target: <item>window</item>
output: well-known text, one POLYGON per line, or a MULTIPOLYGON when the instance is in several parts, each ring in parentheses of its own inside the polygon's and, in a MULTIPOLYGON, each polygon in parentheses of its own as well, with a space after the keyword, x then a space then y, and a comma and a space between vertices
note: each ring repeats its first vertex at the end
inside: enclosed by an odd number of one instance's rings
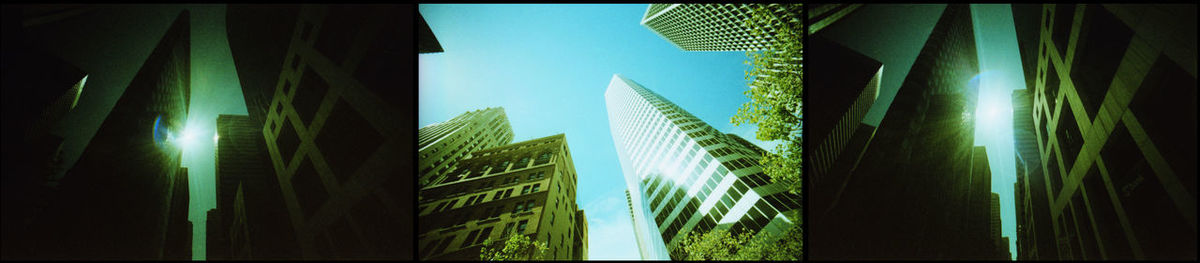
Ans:
POLYGON ((550 225, 551 226, 555 225, 554 224, 556 214, 551 214, 550 225))
POLYGON ((510 196, 514 189, 507 189, 504 194, 504 198, 506 198, 510 196))
POLYGON ((505 190, 503 189, 496 191, 495 195, 493 195, 493 199, 491 200, 496 200, 504 198, 502 195, 505 190))
POLYGON ((523 211, 524 203, 523 202, 519 202, 514 208, 513 212, 511 213, 515 214, 523 211))
POLYGON ((453 200, 452 200, 449 202, 447 204, 443 209, 442 211, 451 209, 457 203, 457 199, 453 200))
POLYGON ((514 223, 510 222, 508 223, 507 223, 505 228, 502 234, 503 237, 507 237, 511 232, 514 226, 514 223))
POLYGON ((476 238, 480 231, 481 230, 475 230, 470 232, 460 246, 460 248, 464 248, 473 244, 476 238))
POLYGON ((527 194, 530 192, 530 185, 529 187, 528 185, 523 187, 521 193, 522 195, 527 194))
POLYGON ((487 227, 482 230, 474 243, 477 244, 481 243, 489 238, 493 227, 487 227))
POLYGON ((517 234, 524 234, 525 231, 527 226, 528 220, 523 220, 519 222, 517 226, 517 234))
POLYGON ((534 193, 539 191, 540 189, 540 184, 534 184, 531 190, 531 193, 534 193))
POLYGON ((475 202, 475 204, 481 203, 486 198, 488 194, 486 193, 484 193, 479 195, 475 202))
POLYGON ((456 236, 451 236, 444 239, 443 238, 443 242, 439 245, 437 249, 434 250, 434 254, 439 254, 445 251, 445 250, 451 242, 455 237, 456 236))
POLYGON ((467 199, 467 201, 463 204, 468 205, 469 205, 473 204, 473 203, 478 196, 472 196, 467 199))

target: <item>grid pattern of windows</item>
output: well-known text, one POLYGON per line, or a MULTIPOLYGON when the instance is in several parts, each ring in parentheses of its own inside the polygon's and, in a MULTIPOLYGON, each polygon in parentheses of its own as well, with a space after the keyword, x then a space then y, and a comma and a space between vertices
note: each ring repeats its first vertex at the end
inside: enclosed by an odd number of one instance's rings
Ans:
POLYGON ((1048 207, 1048 211, 1038 209, 1034 212, 1049 213, 1049 226, 1036 225, 1036 234, 1053 233, 1058 251, 1042 252, 1063 260, 1195 259, 1195 125, 1178 125, 1196 122, 1196 80, 1193 73, 1187 73, 1179 59, 1195 61, 1194 43, 1190 46, 1191 58, 1180 58, 1181 42, 1165 37, 1174 34, 1196 35, 1193 26, 1190 33, 1171 20, 1184 16, 1194 17, 1195 9, 1185 10, 1167 6, 1142 6, 1058 4, 1033 9, 1040 17, 1037 34, 1030 35, 1036 69, 1031 73, 1032 115, 1040 156, 1030 156, 1030 164, 1041 164, 1045 178, 1045 189, 1033 189, 1038 184, 1026 185, 1032 193, 1049 192, 1048 198, 1024 197, 1036 207, 1048 207))
MULTIPOLYGON (((749 51, 765 49, 772 45, 771 38, 774 34, 772 30, 762 35, 753 35, 742 23, 751 16, 752 5, 748 4, 651 4, 640 23, 682 49, 690 51, 749 51)), ((798 21, 801 16, 800 4, 773 4, 765 6, 781 20, 798 21)))
MULTIPOLYGON (((771 184, 757 165, 758 152, 740 143, 724 143, 727 135, 714 131, 706 124, 664 98, 628 79, 615 75, 605 95, 609 113, 610 126, 622 165, 631 168, 632 173, 625 174, 629 181, 640 183, 627 189, 637 231, 648 234, 638 236, 646 240, 640 240, 643 255, 656 255, 660 258, 666 257, 668 249, 677 245, 681 238, 694 231, 708 231, 721 221, 735 221, 752 211, 753 202, 771 203, 768 211, 761 211, 759 219, 774 220, 764 215, 780 213, 774 208, 799 209, 799 197, 795 195, 772 195, 771 199, 760 199, 751 186, 737 179, 738 175, 748 176, 759 181, 751 181, 755 187, 771 184), (693 132, 684 132, 690 129, 698 130, 693 132)), ((756 232, 768 223, 758 221, 749 229, 756 232)))

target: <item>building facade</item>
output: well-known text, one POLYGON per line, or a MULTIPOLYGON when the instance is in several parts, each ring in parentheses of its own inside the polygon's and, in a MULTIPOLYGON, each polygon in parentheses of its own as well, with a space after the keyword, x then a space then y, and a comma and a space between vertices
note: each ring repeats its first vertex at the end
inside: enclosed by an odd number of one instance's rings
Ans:
MULTIPOLYGON (((771 36, 775 33, 771 30, 764 35, 752 34, 751 29, 744 26, 743 21, 750 18, 756 5, 744 4, 650 4, 642 19, 641 24, 681 49, 688 51, 750 51, 767 49, 773 45, 771 36)), ((779 17, 780 21, 797 26, 796 32, 802 32, 799 27, 803 16, 801 4, 771 4, 766 7, 779 17)))
POLYGON ((636 237, 643 259, 673 259, 678 244, 690 233, 703 233, 718 227, 728 229, 735 234, 744 232, 757 233, 762 230, 779 233, 800 220, 786 216, 782 212, 799 212, 800 200, 798 195, 788 193, 785 186, 772 183, 757 165, 762 149, 748 149, 743 141, 719 132, 689 113, 659 95, 620 75, 614 75, 605 94, 610 125, 625 177, 636 237))
POLYGON ((418 167, 419 171, 418 185, 422 187, 439 183, 448 179, 450 173, 454 171, 460 160, 469 158, 471 153, 483 149, 504 145, 511 143, 514 135, 503 108, 499 107, 467 112, 444 122, 427 125, 418 131, 418 167))
MULTIPOLYGON (((401 95, 407 90, 395 86, 396 81, 416 78, 403 62, 414 60, 413 43, 406 32, 413 27, 413 13, 398 5, 320 5, 280 6, 230 5, 227 9, 226 26, 232 54, 251 119, 261 125, 269 163, 279 183, 281 195, 302 259, 412 259, 412 250, 403 248, 411 247, 413 218, 407 211, 412 211, 415 188, 410 177, 401 175, 417 169, 413 154, 416 133, 402 124, 416 122, 415 117, 401 112, 400 107, 416 104, 415 97, 401 95)), ((246 207, 247 213, 252 216, 257 207, 246 207)))
MULTIPOLYGON (((1049 216, 1049 224, 1036 224, 1034 237, 1051 233, 1054 251, 1039 250, 1036 259, 1065 260, 1135 260, 1196 260, 1196 50, 1196 5, 1015 5, 1013 10, 1029 91, 1032 95, 1032 114, 1039 155, 1027 157, 1042 163, 1044 187, 1031 187, 1030 192, 1046 192, 1045 200, 1032 199, 1035 217, 1049 216)), ((1037 238, 1039 248, 1045 240, 1037 238)))
POLYGON ((447 180, 422 188, 419 209, 419 259, 424 260, 479 260, 483 242, 487 240, 505 240, 511 235, 526 235, 534 241, 546 243, 548 249, 542 259, 587 259, 586 218, 576 202, 577 177, 565 136, 561 134, 476 151, 460 162, 447 180))

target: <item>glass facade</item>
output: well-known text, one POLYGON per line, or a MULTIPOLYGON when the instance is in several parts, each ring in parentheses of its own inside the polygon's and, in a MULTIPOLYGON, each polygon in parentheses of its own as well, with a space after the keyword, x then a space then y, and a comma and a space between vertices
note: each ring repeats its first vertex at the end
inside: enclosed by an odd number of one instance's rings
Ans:
POLYGON ((791 220, 779 212, 798 209, 798 197, 787 193, 783 186, 761 182, 762 171, 757 164, 758 153, 762 149, 744 149, 757 146, 745 144, 718 131, 661 96, 620 75, 615 74, 605 94, 610 124, 627 184, 627 193, 635 227, 635 233, 643 259, 670 259, 670 252, 691 232, 703 233, 716 228, 726 228, 735 233, 767 229, 769 225, 790 224, 791 220), (716 155, 719 151, 727 154, 716 155))

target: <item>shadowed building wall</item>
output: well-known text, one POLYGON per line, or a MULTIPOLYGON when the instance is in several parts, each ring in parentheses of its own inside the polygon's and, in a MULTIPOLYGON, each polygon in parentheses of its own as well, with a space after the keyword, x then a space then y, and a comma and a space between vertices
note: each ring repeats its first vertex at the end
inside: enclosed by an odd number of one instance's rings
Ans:
POLYGON ((61 180, 56 193, 33 232, 39 233, 33 241, 37 248, 36 257, 42 259, 132 259, 147 260, 164 259, 164 251, 170 247, 166 241, 182 237, 168 236, 171 210, 187 209, 186 203, 171 202, 175 195, 185 195, 186 181, 178 179, 181 148, 173 139, 181 135, 187 118, 190 87, 190 17, 185 10, 176 19, 133 79, 86 148, 80 158, 61 180))
POLYGON ((1050 217, 1049 223, 1036 219, 1032 232, 1018 238, 1022 242, 1036 242, 1038 249, 1036 255, 1018 255, 1022 258, 1050 260, 1196 260, 1196 26, 1196 5, 1016 5, 1013 9, 1028 89, 1032 96, 1032 116, 1038 155, 1021 157, 1038 160, 1044 173, 1039 175, 1045 186, 1031 183, 1029 193, 1045 194, 1046 198, 1031 197, 1033 218, 1050 217), (1046 235, 1053 235, 1052 247, 1045 248, 1046 235))
MULTIPOLYGON (((415 122, 415 116, 401 113, 399 107, 416 104, 415 98, 401 96, 408 91, 402 84, 414 78, 410 63, 415 55, 409 31, 413 27, 412 5, 318 5, 282 6, 230 5, 227 15, 228 37, 251 119, 260 123, 271 167, 277 179, 302 259, 412 259, 412 227, 414 186, 410 171, 416 170, 412 149, 415 145, 416 133, 402 124, 415 122)), ((247 222, 254 222, 254 205, 246 201, 247 222)))

